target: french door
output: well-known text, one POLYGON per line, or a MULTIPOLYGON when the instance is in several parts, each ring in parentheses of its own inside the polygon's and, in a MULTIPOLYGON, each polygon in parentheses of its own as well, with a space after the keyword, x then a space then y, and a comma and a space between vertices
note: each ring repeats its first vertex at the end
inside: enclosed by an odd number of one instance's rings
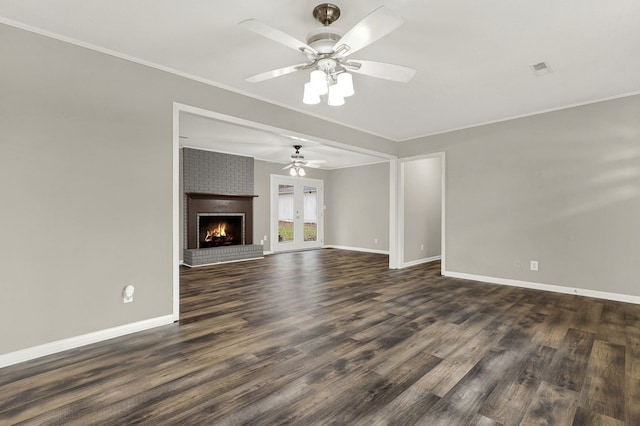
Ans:
POLYGON ((316 248, 321 247, 323 243, 324 219, 323 180, 277 175, 271 175, 271 251, 275 252, 316 248))

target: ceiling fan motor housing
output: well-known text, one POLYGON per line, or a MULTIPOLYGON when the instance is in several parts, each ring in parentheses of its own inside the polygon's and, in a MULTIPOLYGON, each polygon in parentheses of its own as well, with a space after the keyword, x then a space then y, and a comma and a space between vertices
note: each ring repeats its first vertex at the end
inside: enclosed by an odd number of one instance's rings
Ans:
POLYGON ((333 53, 333 49, 336 42, 343 36, 343 32, 336 28, 332 27, 320 27, 308 33, 307 38, 307 44, 315 49, 319 54, 328 54, 333 53))
POLYGON ((343 32, 329 26, 340 17, 340 8, 334 4, 328 3, 324 3, 315 7, 313 11, 313 17, 324 26, 310 32, 307 36, 307 44, 315 49, 319 54, 329 54, 333 52, 333 48, 335 44, 342 36, 343 32))

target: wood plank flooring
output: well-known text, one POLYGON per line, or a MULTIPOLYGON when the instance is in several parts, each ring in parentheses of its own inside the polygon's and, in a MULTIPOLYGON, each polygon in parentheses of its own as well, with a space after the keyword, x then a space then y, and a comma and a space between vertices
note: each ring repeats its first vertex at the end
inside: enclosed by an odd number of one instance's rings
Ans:
POLYGON ((640 306, 440 277, 438 262, 397 271, 387 270, 387 256, 337 250, 318 250, 274 255, 262 260, 181 270, 181 323, 170 325, 57 354, 0 370, 0 424, 105 425, 147 424, 152 425, 317 425, 640 425, 640 306))

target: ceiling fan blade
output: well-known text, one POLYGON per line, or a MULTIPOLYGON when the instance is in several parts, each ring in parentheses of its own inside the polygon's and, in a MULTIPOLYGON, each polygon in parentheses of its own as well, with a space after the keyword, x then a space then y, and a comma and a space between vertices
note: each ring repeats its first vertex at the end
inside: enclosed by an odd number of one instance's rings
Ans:
POLYGON ((322 164, 327 163, 327 160, 306 160, 307 163, 309 163, 322 164))
POLYGON ((392 64, 373 61, 355 60, 350 60, 343 64, 350 72, 357 73, 383 79, 401 82, 409 82, 416 72, 415 69, 403 66, 392 64))
POLYGON ((252 76, 246 79, 246 81, 254 83, 264 81, 273 78, 292 73, 301 69, 302 69, 309 64, 303 63, 304 64, 299 64, 281 68, 269 71, 252 76))
POLYGON ((334 52, 340 52, 339 57, 345 57, 367 46, 391 32, 400 26, 404 21, 388 9, 382 6, 369 14, 353 27, 343 36, 338 40, 334 46, 334 52), (340 46, 346 46, 345 48, 340 46))
POLYGON ((301 52, 308 56, 310 55, 314 57, 317 56, 318 52, 310 46, 290 35, 280 30, 263 23, 254 19, 249 19, 240 22, 239 24, 251 31, 291 48, 301 52))
POLYGON ((283 167, 283 170, 288 169, 294 166, 292 165, 294 164, 288 164, 287 166, 283 167))
POLYGON ((316 168, 320 168, 321 166, 317 163, 312 163, 308 162, 303 166, 305 167, 316 168))

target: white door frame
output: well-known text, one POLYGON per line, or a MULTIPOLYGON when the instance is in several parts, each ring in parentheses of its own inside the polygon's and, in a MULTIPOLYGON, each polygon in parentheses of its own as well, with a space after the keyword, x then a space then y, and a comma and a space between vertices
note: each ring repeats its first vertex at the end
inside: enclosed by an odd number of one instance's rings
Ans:
POLYGON ((429 154, 399 159, 400 165, 398 172, 398 176, 397 231, 397 269, 413 265, 405 264, 404 257, 404 229, 405 182, 405 164, 409 162, 425 159, 434 158, 439 158, 441 161, 442 172, 441 181, 442 189, 441 194, 441 271, 445 271, 446 253, 445 223, 446 213, 446 184, 445 180, 446 174, 446 152, 438 152, 429 154))
POLYGON ((321 248, 324 243, 324 180, 302 177, 295 177, 284 175, 270 174, 270 199, 271 203, 270 220, 270 252, 274 253, 286 251, 302 250, 312 248, 321 248), (278 225, 277 227, 279 205, 278 200, 278 193, 275 189, 276 185, 282 182, 289 184, 299 184, 318 187, 317 200, 317 218, 318 222, 317 233, 317 241, 312 244, 304 244, 304 242, 293 246, 289 249, 278 248, 278 225))

